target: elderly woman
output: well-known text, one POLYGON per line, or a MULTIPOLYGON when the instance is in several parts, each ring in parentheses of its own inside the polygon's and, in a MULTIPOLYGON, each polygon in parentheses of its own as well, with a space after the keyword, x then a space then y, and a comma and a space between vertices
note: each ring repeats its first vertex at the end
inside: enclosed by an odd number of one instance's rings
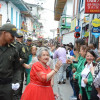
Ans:
POLYGON ((41 49, 41 48, 38 50, 37 57, 39 61, 33 64, 32 69, 31 67, 30 78, 30 82, 27 86, 21 98, 21 100, 55 100, 53 91, 51 85, 51 80, 53 76, 57 73, 59 69, 62 64, 61 61, 58 61, 56 65, 55 64, 55 69, 51 71, 50 67, 47 65, 47 63, 49 60, 49 53, 48 49, 44 48, 41 49))

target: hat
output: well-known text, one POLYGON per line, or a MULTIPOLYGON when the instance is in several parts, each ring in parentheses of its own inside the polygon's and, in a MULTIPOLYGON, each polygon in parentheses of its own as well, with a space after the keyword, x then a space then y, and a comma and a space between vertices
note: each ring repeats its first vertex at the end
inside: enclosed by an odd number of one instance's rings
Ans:
POLYGON ((29 37, 28 36, 27 41, 32 41, 32 39, 33 38, 29 37))
POLYGON ((22 38, 23 37, 23 33, 18 33, 19 36, 16 38, 22 38))
POLYGON ((1 28, 0 26, 0 31, 6 31, 12 34, 12 36, 16 37, 20 36, 17 34, 17 29, 16 28, 13 24, 7 23, 8 24, 4 24, 1 28))

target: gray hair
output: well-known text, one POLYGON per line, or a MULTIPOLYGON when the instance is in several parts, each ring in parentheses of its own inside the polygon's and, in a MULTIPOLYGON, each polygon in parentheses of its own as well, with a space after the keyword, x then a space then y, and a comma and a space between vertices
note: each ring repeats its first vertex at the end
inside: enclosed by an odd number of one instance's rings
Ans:
POLYGON ((37 54, 37 58, 40 57, 41 57, 43 51, 47 51, 49 54, 49 50, 45 47, 40 47, 37 51, 36 56, 37 54))

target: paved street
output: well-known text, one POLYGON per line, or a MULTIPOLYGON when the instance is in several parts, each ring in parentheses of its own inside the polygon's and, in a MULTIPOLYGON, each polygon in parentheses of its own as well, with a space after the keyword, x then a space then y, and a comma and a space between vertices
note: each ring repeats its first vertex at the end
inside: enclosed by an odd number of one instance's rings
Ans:
MULTIPOLYGON (((54 78, 54 89, 53 87, 55 94, 56 92, 59 96, 60 97, 56 100, 70 100, 70 96, 72 96, 73 92, 72 93, 72 89, 70 85, 69 80, 67 80, 66 84, 57 84, 57 73, 54 78)), ((26 86, 24 85, 24 89, 22 90, 24 90, 26 86)), ((23 83, 25 84, 25 82, 23 83)))
POLYGON ((55 75, 54 80, 54 88, 53 88, 55 93, 58 93, 59 97, 57 100, 70 100, 70 96, 72 96, 73 92, 72 93, 72 89, 70 85, 69 80, 67 80, 66 84, 57 84, 57 75, 55 75))

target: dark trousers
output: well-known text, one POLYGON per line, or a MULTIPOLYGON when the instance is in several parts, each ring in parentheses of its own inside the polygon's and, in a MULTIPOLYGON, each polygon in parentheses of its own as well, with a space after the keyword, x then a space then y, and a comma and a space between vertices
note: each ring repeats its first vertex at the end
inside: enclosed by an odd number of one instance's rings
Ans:
POLYGON ((85 88, 82 87, 82 100, 88 100, 87 94, 86 93, 85 88))
POLYGON ((73 84, 74 88, 76 94, 77 100, 79 100, 79 88, 78 81, 77 80, 73 80, 73 84))
POLYGON ((99 100, 99 98, 97 96, 98 93, 94 86, 95 85, 92 85, 91 98, 91 100, 99 100))
POLYGON ((11 83, 9 84, 3 84, 1 85, 0 83, 0 100, 13 100, 13 95, 12 84, 11 83))
POLYGON ((76 96, 76 94, 73 84, 73 73, 71 69, 69 72, 70 84, 73 90, 73 96, 76 96))
POLYGON ((20 100, 22 93, 23 87, 24 75, 24 71, 21 71, 21 78, 20 83, 21 81, 19 89, 15 91, 14 92, 13 96, 13 100, 20 100))

